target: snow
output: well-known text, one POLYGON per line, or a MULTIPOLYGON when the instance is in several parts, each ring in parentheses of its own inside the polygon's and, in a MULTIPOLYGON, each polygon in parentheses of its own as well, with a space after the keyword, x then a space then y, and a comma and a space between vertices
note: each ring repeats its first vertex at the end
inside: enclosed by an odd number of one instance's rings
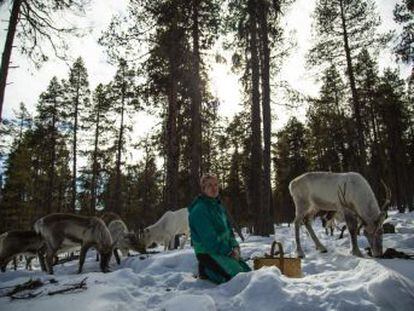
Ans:
MULTIPOLYGON (((328 248, 328 253, 322 254, 316 251, 313 243, 304 230, 301 232, 304 249, 307 256, 302 262, 303 277, 296 279, 284 277, 276 267, 263 268, 259 270, 240 274, 227 283, 216 285, 206 280, 200 280, 193 277, 197 270, 197 262, 192 249, 188 243, 183 250, 176 250, 154 254, 122 258, 121 266, 117 266, 113 258, 111 264, 112 273, 101 273, 92 250, 88 255, 82 274, 76 274, 78 262, 74 260, 55 267, 55 275, 51 276, 40 271, 36 264, 34 271, 25 271, 22 264, 17 271, 9 270, 0 274, 0 294, 4 294, 14 286, 32 279, 40 279, 45 285, 32 291, 42 293, 33 299, 12 300, 8 297, 0 298, 0 310, 14 311, 21 310, 41 311, 46 310, 73 311, 158 310, 178 311, 197 310, 331 310, 411 310, 414 303, 414 260, 359 258, 351 255, 347 232, 344 239, 338 240, 339 231, 332 237, 326 235, 317 220, 314 227, 323 244, 328 248), (47 292, 53 291, 81 281, 86 277, 87 290, 47 296, 47 292), (59 282, 53 284, 48 281, 53 278, 59 282)), ((384 234, 384 249, 391 247, 407 253, 414 253, 414 212, 406 214, 393 213, 386 221, 396 225, 396 234, 384 234)), ((264 252, 268 252, 274 237, 249 236, 241 245, 243 258, 262 256, 264 252)), ((282 241, 287 253, 294 253, 293 228, 285 225, 275 227, 276 239, 282 241)), ((366 239, 359 235, 358 242, 362 251, 368 245, 366 239)), ((252 259, 247 262, 252 266, 252 259)))

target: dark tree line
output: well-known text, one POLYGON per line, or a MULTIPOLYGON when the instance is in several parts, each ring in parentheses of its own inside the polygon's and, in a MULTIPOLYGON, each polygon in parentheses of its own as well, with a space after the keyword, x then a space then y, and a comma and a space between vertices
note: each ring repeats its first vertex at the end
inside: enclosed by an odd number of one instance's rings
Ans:
MULTIPOLYGON (((201 174, 208 172, 217 173, 220 182, 222 199, 236 221, 261 235, 272 234, 274 222, 290 222, 294 217, 294 209, 288 190, 288 183, 298 175, 310 170, 357 171, 366 176, 380 200, 384 197, 381 179, 391 187, 394 205, 401 212, 414 209, 413 195, 414 189, 410 179, 414 172, 414 119, 413 96, 414 74, 406 82, 397 70, 391 68, 379 69, 377 51, 389 41, 390 35, 377 32, 380 21, 373 1, 317 1, 314 17, 315 40, 308 59, 309 66, 318 70, 318 78, 321 83, 319 95, 302 102, 307 108, 304 118, 291 118, 281 130, 274 132, 272 126, 277 116, 275 105, 293 106, 298 104, 295 97, 275 103, 278 91, 277 74, 289 43, 284 37, 281 19, 293 1, 236 0, 185 0, 130 0, 127 18, 115 16, 99 40, 117 70, 111 81, 90 89, 86 67, 80 57, 74 62, 64 80, 52 78, 48 87, 37 100, 36 113, 31 117, 22 103, 13 120, 4 120, 1 130, 0 155, 4 165, 0 200, 1 232, 14 228, 27 228, 36 218, 51 212, 73 212, 93 215, 108 211, 119 213, 136 230, 153 223, 164 211, 187 207, 199 192, 198 183, 201 174), (225 39, 224 47, 232 52, 232 68, 241 74, 243 89, 243 110, 229 120, 218 115, 219 102, 210 92, 208 74, 209 52, 220 37, 225 39), (139 125, 142 112, 157 116, 159 122, 145 138, 133 137, 133 127, 139 125), (134 162, 129 155, 131 151, 140 153, 140 160, 134 162)), ((395 20, 403 26, 394 50, 399 59, 409 64, 412 60, 410 28, 412 24, 412 2, 408 0, 394 9, 395 20)), ((64 2, 59 6, 44 7, 50 10, 62 8, 73 2, 64 2)))

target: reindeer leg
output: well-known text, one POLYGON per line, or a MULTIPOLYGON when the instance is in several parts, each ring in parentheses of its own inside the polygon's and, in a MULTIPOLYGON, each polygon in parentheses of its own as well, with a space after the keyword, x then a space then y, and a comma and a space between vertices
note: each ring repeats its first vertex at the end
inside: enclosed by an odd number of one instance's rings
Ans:
POLYGON ((316 250, 317 248, 320 252, 325 253, 327 252, 327 250, 322 244, 319 240, 314 231, 311 225, 310 220, 305 220, 305 225, 310 235, 316 246, 316 250))
POLYGON ((352 249, 351 251, 352 255, 360 257, 364 257, 361 252, 358 246, 357 241, 357 231, 358 225, 357 218, 352 214, 348 212, 344 213, 346 223, 349 231, 350 232, 351 244, 352 249))
POLYGON ((47 270, 45 262, 45 257, 43 252, 38 251, 37 256, 38 254, 39 265, 40 263, 41 271, 42 271, 46 272, 47 270))
POLYGON ((346 229, 346 225, 344 225, 343 227, 342 225, 341 232, 339 238, 340 239, 342 239, 345 231, 346 229))
POLYGON ((5 259, 1 260, 0 258, 0 269, 2 272, 6 272, 6 268, 9 261, 10 260, 5 259))
POLYGON ((48 249, 46 256, 46 269, 49 274, 53 274, 53 262, 55 254, 54 254, 55 252, 51 250, 48 249))
POLYGON ((80 252, 79 265, 78 273, 79 275, 82 271, 83 266, 85 259, 86 254, 88 250, 91 246, 90 244, 84 244, 86 245, 82 245, 80 252))
POLYGON ((25 256, 26 264, 25 269, 26 267, 26 270, 32 271, 32 267, 31 262, 34 257, 35 256, 25 256))
POLYGON ((300 258, 304 258, 305 256, 305 255, 302 249, 300 239, 300 227, 302 222, 302 218, 296 217, 294 221, 295 229, 295 238, 297 249, 297 256, 300 258))
POLYGON ((114 248, 113 253, 115 258, 118 265, 120 265, 120 258, 118 253, 117 248, 114 248))
POLYGON ((188 233, 185 233, 185 235, 180 244, 180 249, 183 249, 185 245, 188 238, 188 233))

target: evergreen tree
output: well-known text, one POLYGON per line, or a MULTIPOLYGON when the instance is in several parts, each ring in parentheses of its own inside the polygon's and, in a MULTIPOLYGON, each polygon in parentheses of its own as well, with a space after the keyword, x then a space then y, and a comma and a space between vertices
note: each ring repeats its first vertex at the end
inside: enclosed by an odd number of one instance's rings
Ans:
POLYGON ((277 133, 277 142, 274 148, 274 159, 276 178, 276 193, 275 197, 276 209, 276 222, 292 222, 294 218, 294 214, 295 208, 288 189, 288 186, 291 180, 300 175, 308 171, 309 165, 307 158, 308 143, 307 140, 308 134, 306 128, 295 117, 291 118, 283 129, 277 133))
POLYGON ((412 209, 411 195, 408 186, 408 165, 406 135, 409 124, 407 108, 404 104, 405 91, 404 90, 405 85, 403 80, 399 79, 399 72, 387 68, 380 80, 377 102, 379 103, 381 128, 384 136, 386 152, 388 157, 390 179, 392 183, 392 191, 398 210, 402 213, 408 206, 412 209))
POLYGON ((80 56, 74 63, 70 70, 68 81, 64 81, 66 107, 67 119, 67 124, 69 128, 69 133, 72 134, 71 142, 72 148, 72 191, 71 208, 74 213, 76 208, 77 194, 77 172, 78 168, 77 165, 78 147, 79 141, 78 137, 81 127, 79 121, 81 115, 89 104, 89 96, 90 94, 87 70, 80 56))
POLYGON ((380 20, 376 12, 375 6, 373 0, 335 0, 331 1, 317 0, 314 16, 315 22, 314 26, 316 42, 309 54, 309 63, 313 65, 318 65, 328 62, 335 62, 342 65, 348 78, 352 102, 353 114, 356 124, 359 158, 359 169, 364 172, 366 163, 366 155, 363 120, 361 102, 360 96, 357 89, 355 78, 355 65, 353 60, 361 49, 368 46, 372 48, 378 47, 390 38, 387 36, 382 36, 377 33, 377 29, 380 24, 380 20))
POLYGON ((333 64, 325 70, 322 80, 322 85, 320 93, 320 97, 310 102, 310 104, 307 115, 310 133, 309 142, 309 155, 311 168, 315 170, 345 171, 351 168, 355 160, 352 156, 352 149, 345 146, 351 141, 348 129, 349 120, 345 115, 346 109, 344 97, 344 84, 335 66, 333 64))
POLYGON ((103 205, 102 199, 100 196, 103 187, 105 171, 111 162, 108 150, 108 145, 109 141, 108 134, 114 130, 113 125, 109 116, 109 112, 111 104, 109 87, 99 83, 94 92, 91 104, 87 108, 83 117, 82 121, 85 127, 91 129, 91 134, 87 141, 88 145, 93 147, 85 150, 82 154, 87 157, 88 163, 82 170, 82 174, 81 178, 83 191, 81 195, 83 199, 82 204, 83 208, 87 209, 90 215, 94 215, 97 208, 103 205))
POLYGON ((14 0, 10 2, 13 4, 9 21, 4 51, 2 57, 0 72, 0 122, 2 117, 2 109, 6 84, 14 38, 16 34, 19 40, 20 52, 27 56, 39 66, 40 64, 48 59, 44 47, 44 41, 48 42, 57 56, 63 55, 60 57, 64 59, 67 48, 62 34, 73 34, 80 35, 80 33, 76 28, 68 27, 56 27, 54 20, 53 13, 57 11, 61 11, 70 9, 76 11, 82 11, 88 0, 62 0, 58 1, 44 0, 14 0))
POLYGON ((131 113, 139 108, 135 93, 135 71, 129 67, 126 61, 121 59, 119 62, 118 69, 110 87, 111 91, 112 111, 116 114, 119 124, 115 132, 116 135, 114 149, 115 147, 115 180, 114 191, 111 197, 110 209, 120 214, 122 213, 123 203, 121 180, 122 178, 122 169, 123 161, 122 156, 126 149, 126 142, 127 135, 131 130, 131 126, 129 126, 127 118, 131 113))
POLYGON ((38 116, 36 121, 38 130, 36 132, 37 134, 42 133, 45 135, 44 141, 48 143, 44 151, 47 155, 48 170, 47 168, 48 175, 47 178, 48 184, 44 193, 45 197, 42 203, 48 213, 52 212, 55 209, 54 204, 54 199, 56 190, 56 182, 55 178, 57 173, 56 165, 59 160, 58 153, 59 146, 62 144, 59 132, 62 128, 64 117, 64 90, 61 83, 60 84, 56 77, 53 77, 50 82, 47 90, 40 95, 38 106, 37 105, 38 116))
POLYGON ((394 12, 394 19, 398 24, 402 25, 402 31, 399 37, 399 43, 395 46, 394 51, 398 58, 407 63, 414 62, 414 34, 414 0, 404 0, 402 4, 398 2, 395 6, 394 12))

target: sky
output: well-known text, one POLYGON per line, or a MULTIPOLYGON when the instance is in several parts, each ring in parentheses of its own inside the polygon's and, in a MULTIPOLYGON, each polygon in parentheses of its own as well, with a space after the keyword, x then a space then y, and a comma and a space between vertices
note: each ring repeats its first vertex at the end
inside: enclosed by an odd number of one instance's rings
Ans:
MULTIPOLYGON (((92 0, 90 6, 86 8, 86 13, 79 18, 58 17, 68 19, 80 26, 91 30, 90 34, 82 38, 69 38, 70 54, 75 60, 79 55, 83 58, 88 71, 91 90, 99 83, 106 83, 110 81, 115 73, 115 68, 108 64, 106 55, 103 48, 97 44, 97 39, 106 28, 113 14, 125 14, 128 0, 92 0)), ((8 80, 9 84, 6 89, 3 113, 5 118, 11 117, 14 109, 16 109, 21 101, 27 105, 30 112, 34 112, 37 99, 41 92, 45 91, 51 79, 55 74, 59 78, 67 78, 71 61, 67 64, 53 57, 38 70, 23 56, 15 48, 12 55, 12 64, 20 67, 9 71, 8 80)), ((315 1, 309 0, 297 0, 286 13, 284 21, 286 33, 294 31, 297 42, 297 46, 282 68, 280 77, 288 82, 294 88, 307 95, 316 95, 318 91, 318 85, 315 81, 314 73, 305 70, 305 55, 311 44, 311 14, 314 8, 315 1)), ((211 81, 211 88, 212 94, 217 96, 221 102, 219 113, 225 116, 230 117, 241 110, 242 92, 238 76, 231 72, 229 60, 227 64, 212 64, 209 74, 211 81)), ((377 0, 377 5, 382 16, 384 29, 389 29, 395 27, 392 17, 392 10, 397 0, 377 0)), ((291 110, 278 106, 273 106, 274 115, 276 119, 274 123, 274 129, 280 128, 291 115, 303 115, 305 109, 291 110)), ((139 126, 135 127, 135 133, 140 136, 144 136, 151 128, 157 120, 148 114, 142 113, 137 117, 139 126)), ((388 65, 395 66, 393 55, 388 52, 381 54, 379 63, 381 67, 388 65)), ((0 9, 0 19, 5 26, 8 18, 8 6, 4 5, 0 9)), ((1 27, 0 38, 0 49, 3 49, 7 27, 1 27)), ((408 66, 402 67, 402 76, 407 77, 409 72, 408 66)), ((231 53, 223 54, 229 59, 231 53)), ((212 50, 210 55, 214 55, 217 51, 212 50)), ((220 48, 216 46, 221 54, 220 48)), ((15 45, 20 44, 15 41, 15 45)))

